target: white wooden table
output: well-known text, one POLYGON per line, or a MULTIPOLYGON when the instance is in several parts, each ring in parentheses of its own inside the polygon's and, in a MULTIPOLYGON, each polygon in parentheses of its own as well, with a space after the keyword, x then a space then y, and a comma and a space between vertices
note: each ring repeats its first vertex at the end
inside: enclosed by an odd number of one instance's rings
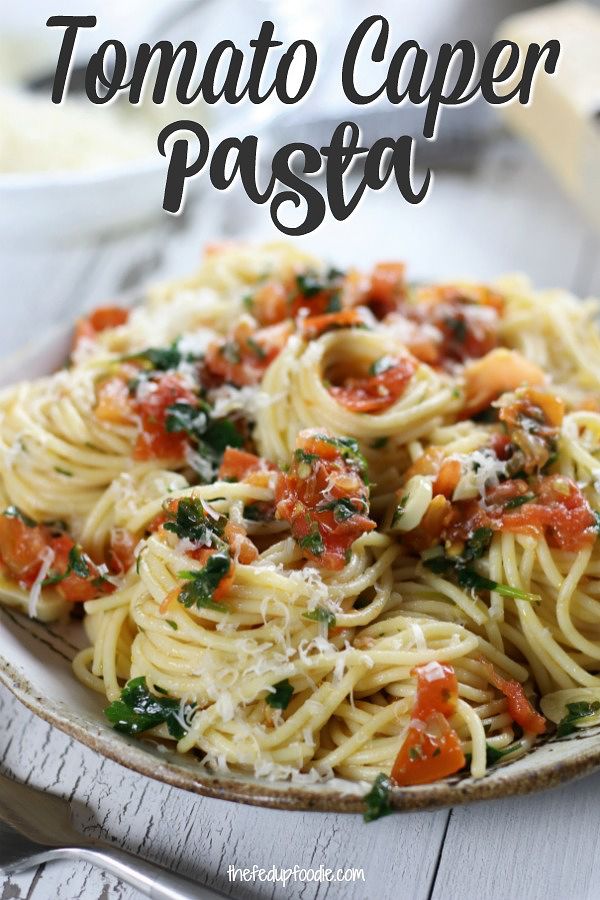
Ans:
MULTIPOLYGON (((85 830, 240 898, 399 898, 405 900, 476 898, 482 900, 593 898, 600 896, 600 774, 542 795, 430 813, 397 815, 367 826, 358 817, 270 811, 196 797, 138 776, 94 754, 28 713, 4 690, 0 690, 0 769, 41 788, 79 799, 89 811, 80 825, 85 830), (227 866, 320 867, 363 867, 365 880, 347 884, 229 884, 227 866)), ((501 143, 485 154, 475 173, 439 173, 431 197, 422 208, 405 207, 393 191, 367 199, 348 223, 329 222, 302 243, 341 264, 364 263, 377 258, 405 258, 414 275, 492 277, 506 271, 524 270, 541 286, 563 285, 583 294, 600 292, 598 241, 568 202, 528 155, 501 143)), ((163 221, 148 232, 98 242, 92 247, 0 249, 1 310, 0 351, 5 354, 41 332, 51 321, 71 319, 78 312, 141 282, 191 269, 204 240, 223 234, 257 240, 273 236, 266 210, 229 195, 205 207, 199 205, 181 221, 163 221)), ((0 899, 55 900, 133 900, 137 893, 87 865, 53 864, 0 883, 0 899)))

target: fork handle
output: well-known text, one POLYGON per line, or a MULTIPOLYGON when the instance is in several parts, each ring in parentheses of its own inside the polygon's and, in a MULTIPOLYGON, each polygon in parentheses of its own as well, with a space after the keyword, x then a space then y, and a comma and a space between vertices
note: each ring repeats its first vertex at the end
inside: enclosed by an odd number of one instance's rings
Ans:
POLYGON ((45 854, 46 859, 62 859, 83 860, 112 874, 153 900, 206 900, 227 896, 128 853, 104 844, 99 844, 98 848, 90 847, 60 848, 52 850, 45 854))

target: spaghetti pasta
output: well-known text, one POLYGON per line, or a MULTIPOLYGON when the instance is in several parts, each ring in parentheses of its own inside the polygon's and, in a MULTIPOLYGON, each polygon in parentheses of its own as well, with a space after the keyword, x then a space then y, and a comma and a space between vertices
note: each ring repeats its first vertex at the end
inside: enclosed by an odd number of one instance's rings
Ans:
POLYGON ((489 767, 523 754, 558 724, 560 734, 600 719, 600 413, 599 333, 593 321, 597 307, 558 292, 535 293, 523 279, 506 279, 491 288, 460 283, 409 287, 401 264, 380 264, 370 273, 338 272, 288 246, 253 247, 213 247, 196 275, 157 289, 134 311, 103 308, 78 324, 71 362, 56 374, 9 388, 0 394, 0 599, 46 622, 83 603, 89 644, 73 661, 76 677, 108 700, 107 717, 117 729, 172 741, 209 769, 248 772, 261 778, 321 781, 335 776, 368 783, 383 772, 401 786, 426 783, 464 771, 481 778, 489 767))

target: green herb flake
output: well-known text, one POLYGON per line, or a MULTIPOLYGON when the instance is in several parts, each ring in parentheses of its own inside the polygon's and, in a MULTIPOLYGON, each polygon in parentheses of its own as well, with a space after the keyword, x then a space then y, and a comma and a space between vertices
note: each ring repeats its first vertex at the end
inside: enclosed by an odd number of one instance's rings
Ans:
POLYGON ((213 554, 209 557, 206 563, 200 570, 179 572, 179 577, 189 582, 180 590, 177 598, 180 603, 187 608, 193 607, 210 609, 221 612, 227 612, 227 606, 214 602, 213 597, 215 591, 223 578, 230 572, 231 560, 228 552, 224 550, 213 554))
POLYGON ((322 537, 317 527, 308 534, 298 539, 298 545, 312 554, 316 556, 321 556, 324 552, 325 549, 322 537))
POLYGON ((318 606, 312 611, 304 613, 303 618, 321 623, 325 623, 329 629, 336 626, 336 615, 329 610, 323 607, 318 606))
POLYGON ((268 693, 265 699, 267 704, 272 708, 284 710, 288 706, 294 691, 293 687, 287 678, 273 685, 274 690, 268 693))
MULTIPOLYGON (((162 724, 166 724, 170 735, 178 741, 188 733, 181 723, 181 704, 179 700, 166 696, 157 696, 149 692, 144 675, 128 682, 121 692, 121 700, 113 701, 103 712, 116 731, 131 735, 136 735, 162 724)), ((195 709, 195 705, 188 708, 191 712, 195 709)))
POLYGON ((504 506, 504 509, 508 510, 512 509, 517 508, 535 499, 535 494, 522 494, 524 495, 517 496, 508 500, 504 506))
POLYGON ((175 631, 179 630, 178 629, 178 624, 174 620, 168 619, 167 618, 166 623, 175 631))
POLYGON ((256 340, 251 337, 249 337, 246 342, 249 348, 259 360, 263 360, 266 358, 267 354, 265 350, 256 340))
POLYGON ((179 500, 174 519, 166 522, 163 528, 176 534, 178 538, 190 540, 194 543, 206 546, 224 546, 221 539, 227 520, 223 515, 215 518, 206 514, 202 501, 198 498, 190 497, 179 500))
POLYGON ((578 727, 585 727, 585 719, 595 716, 600 712, 600 701, 579 701, 566 704, 567 712, 558 725, 556 733, 557 737, 564 737, 576 731, 578 727))
POLYGON ((74 473, 71 471, 58 466, 54 466, 54 471, 67 477, 73 477, 74 473))
MULTIPOLYGON (((317 507, 317 512, 332 510, 335 521, 339 523, 344 522, 356 515, 364 511, 356 507, 351 499, 347 497, 343 497, 335 500, 319 504, 317 507)), ((360 501, 364 505, 364 501, 360 501)))
POLYGON ((368 794, 364 797, 364 808, 363 818, 365 822, 371 822, 376 820, 391 813, 392 809, 390 796, 392 788, 392 783, 390 778, 381 772, 375 779, 371 789, 368 794))
POLYGON ((373 440, 370 447, 375 450, 382 449, 388 444, 389 440, 389 436, 382 436, 373 440))

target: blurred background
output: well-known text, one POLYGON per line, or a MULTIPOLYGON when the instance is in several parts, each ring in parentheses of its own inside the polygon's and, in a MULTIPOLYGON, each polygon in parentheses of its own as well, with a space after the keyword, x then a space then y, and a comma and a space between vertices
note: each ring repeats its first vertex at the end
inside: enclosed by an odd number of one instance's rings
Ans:
MULTIPOLYGON (((63 31, 45 27, 46 18, 59 10, 53 0, 32 0, 3 6, 0 12, 0 277, 3 307, 9 311, 0 340, 0 353, 5 353, 53 323, 73 319, 81 309, 194 267, 205 242, 223 238, 259 240, 281 237, 271 224, 268 207, 252 205, 238 185, 223 194, 212 189, 205 172, 191 184, 184 215, 173 218, 161 210, 167 161, 155 149, 161 126, 182 116, 196 118, 208 128, 213 144, 226 135, 259 134, 265 180, 274 149, 299 138, 318 146, 328 143, 336 124, 349 117, 360 124, 366 146, 381 136, 413 135, 418 138, 417 164, 432 167, 436 176, 428 201, 414 208, 404 202, 394 185, 366 197, 349 220, 339 224, 329 214, 320 229, 299 242, 336 262, 367 265, 378 258, 405 258, 414 277, 491 279, 506 271, 522 270, 540 285, 568 287, 583 294, 600 289, 596 260, 600 207, 600 2, 548 2, 527 0, 384 0, 374 3, 359 0, 209 0, 106 0, 85 4, 85 13, 98 15, 98 26, 80 34, 69 96, 59 107, 49 101, 63 31), (498 35, 522 44, 557 37, 563 46, 559 76, 544 81, 529 107, 489 108, 483 101, 442 111, 436 142, 421 139, 423 109, 391 106, 383 101, 365 108, 352 107, 341 93, 341 61, 350 36, 363 17, 375 13, 386 15, 391 25, 390 53, 402 41, 412 37, 435 55, 442 42, 470 38, 483 56, 498 35), (271 19, 284 46, 299 37, 310 38, 319 48, 319 70, 315 87, 303 103, 287 108, 278 103, 180 107, 172 97, 162 106, 122 102, 94 107, 81 91, 84 65, 103 39, 119 37, 132 51, 142 42, 193 40, 198 44, 200 64, 217 41, 228 37, 245 51, 264 19, 271 19)), ((374 65, 362 54, 360 80, 368 87, 383 67, 374 65)), ((81 3, 63 0, 60 14, 81 13, 81 3)))

